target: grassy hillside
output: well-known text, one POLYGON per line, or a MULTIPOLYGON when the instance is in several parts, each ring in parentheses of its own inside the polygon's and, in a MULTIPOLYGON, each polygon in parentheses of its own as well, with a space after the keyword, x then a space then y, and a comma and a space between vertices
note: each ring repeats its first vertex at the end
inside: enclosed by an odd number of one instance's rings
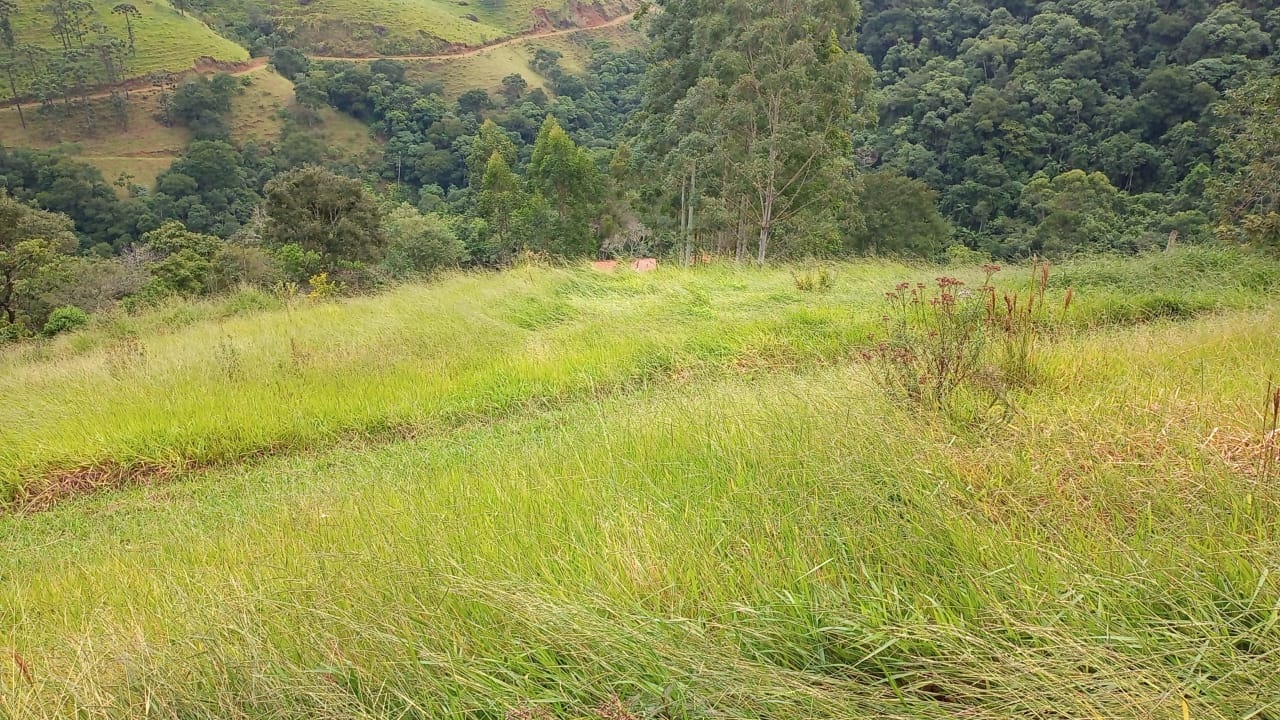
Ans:
MULTIPOLYGON (((248 59, 248 52, 237 44, 220 36, 199 20, 189 15, 181 15, 167 2, 160 0, 132 0, 142 16, 132 20, 136 41, 137 54, 130 61, 130 75, 138 77, 159 71, 178 72, 192 68, 198 58, 207 57, 222 61, 242 61, 248 59)), ((49 28, 52 20, 40 10, 43 3, 32 0, 18 3, 19 11, 13 23, 19 44, 33 44, 53 50, 59 47, 49 28)), ((98 14, 92 21, 106 26, 114 36, 127 39, 125 22, 122 16, 111 13, 111 9, 119 3, 114 0, 96 0, 92 3, 98 14)), ((30 78, 23 74, 19 91, 26 93, 30 78)), ((9 98, 7 81, 0 92, 0 97, 9 98)))
MULTIPOLYGON (((168 168, 190 142, 190 133, 183 127, 168 127, 160 123, 159 90, 146 89, 131 92, 132 106, 129 128, 121 129, 113 123, 103 123, 92 136, 83 135, 77 123, 41 118, 28 112, 28 128, 22 129, 15 108, 0 108, 0 136, 8 146, 45 148, 62 147, 78 158, 99 168, 108 181, 113 181, 123 173, 133 176, 133 182, 151 188, 156 176, 168 168)), ((238 142, 252 140, 262 143, 272 143, 278 139, 282 125, 279 110, 295 106, 293 84, 263 65, 241 74, 250 81, 242 93, 234 98, 229 123, 233 138, 238 142)), ((328 108, 319 111, 321 121, 312 131, 322 141, 346 155, 359 155, 374 144, 367 126, 352 118, 328 108)))
POLYGON ((883 289, 939 271, 880 263, 839 266, 829 293, 799 292, 788 270, 666 269, 649 276, 529 267, 495 275, 463 275, 369 299, 284 306, 256 294, 103 322, 77 336, 0 355, 0 456, 10 486, 113 479, 69 470, 134 468, 139 487, 67 502, 47 512, 0 517, 0 717, 359 718, 776 718, 1275 717, 1280 645, 1280 484, 1260 475, 1262 391, 1280 353, 1276 263, 1232 252, 1193 250, 1135 261, 1095 261, 1057 269, 1050 297, 1057 304, 1071 282, 1078 301, 1039 351, 1043 374, 1008 422, 973 427, 887 399, 854 356, 883 310, 883 289))
POLYGON ((531 63, 538 49, 543 48, 561 53, 560 66, 570 73, 582 73, 591 57, 590 42, 605 41, 618 51, 633 46, 640 35, 626 27, 582 31, 578 33, 516 42, 462 56, 430 60, 403 60, 411 78, 438 80, 444 84, 446 94, 455 97, 468 90, 479 88, 495 91, 500 90, 502 78, 517 72, 528 81, 531 88, 541 87, 550 91, 550 80, 533 68, 531 63))
MULTIPOLYGON (((374 3, 357 0, 314 0, 307 3, 274 3, 269 11, 300 48, 319 55, 389 55, 431 53, 454 47, 483 45, 538 28, 575 25, 585 27, 633 9, 636 4, 631 0, 598 0, 591 2, 576 0, 381 0, 374 3)), ((239 0, 216 0, 210 14, 222 20, 247 17, 249 4, 239 0)))

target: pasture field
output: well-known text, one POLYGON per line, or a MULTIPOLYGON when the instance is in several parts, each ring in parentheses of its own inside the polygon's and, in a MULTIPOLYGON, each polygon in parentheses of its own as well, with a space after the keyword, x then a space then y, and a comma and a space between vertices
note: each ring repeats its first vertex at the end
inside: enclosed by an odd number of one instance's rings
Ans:
MULTIPOLYGON (((863 718, 1280 718, 1280 490, 1264 425, 1264 397, 1280 356, 1280 263, 1240 251, 1188 247, 1169 255, 1075 261, 1053 269, 1046 296, 1056 313, 1036 346, 1037 382, 1018 390, 1012 412, 979 424, 887 395, 860 355, 885 312, 885 290, 947 274, 978 285, 982 270, 875 262, 833 264, 828 290, 799 290, 805 268, 665 267, 646 275, 530 265, 494 274, 459 274, 339 303, 281 299, 257 291, 97 320, 81 333, 0 353, 0 479, 8 500, 0 520, 0 718, 863 718)), ((1001 287, 1025 286, 1028 269, 1007 267, 996 278, 1001 287)))
POLYGON ((447 96, 454 98, 469 90, 478 88, 493 92, 500 90, 502 79, 514 73, 524 77, 531 88, 540 87, 551 93, 550 80, 534 69, 531 63, 538 49, 547 49, 561 53, 560 65, 567 71, 576 73, 583 72, 590 58, 590 47, 579 41, 596 37, 596 31, 583 31, 569 36, 536 39, 508 44, 465 56, 437 59, 410 59, 402 60, 407 69, 408 76, 416 80, 436 80, 443 84, 447 96))

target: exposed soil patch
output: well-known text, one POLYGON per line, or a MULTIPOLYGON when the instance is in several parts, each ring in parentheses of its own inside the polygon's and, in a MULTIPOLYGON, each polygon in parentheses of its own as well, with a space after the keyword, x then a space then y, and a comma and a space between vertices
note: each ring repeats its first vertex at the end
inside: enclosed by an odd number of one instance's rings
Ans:
POLYGON ((573 25, 579 28, 595 28, 609 23, 610 19, 602 6, 598 3, 586 3, 575 0, 568 4, 568 11, 573 25))

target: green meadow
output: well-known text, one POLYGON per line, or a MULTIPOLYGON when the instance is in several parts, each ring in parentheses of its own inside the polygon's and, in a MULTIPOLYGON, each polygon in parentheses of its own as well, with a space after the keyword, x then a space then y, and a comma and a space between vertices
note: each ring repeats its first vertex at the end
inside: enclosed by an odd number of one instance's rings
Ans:
MULTIPOLYGON (((527 265, 499 273, 462 273, 372 296, 328 302, 250 292, 98 319, 80 333, 0 353, 0 717, 7 718, 776 718, 1280 718, 1280 487, 1264 397, 1280 356, 1280 263, 1240 251, 1196 247, 1133 259, 1079 259, 1053 268, 1045 295, 1050 317, 1035 339, 1035 382, 1017 388, 1007 411, 981 420, 888 395, 861 354, 881 325, 887 289, 951 274, 977 287, 982 270, 875 262, 829 264, 830 288, 799 289, 811 268, 665 267, 652 275, 527 265)), ((1025 289, 1031 269, 1006 266, 995 278, 999 288, 1025 289)))

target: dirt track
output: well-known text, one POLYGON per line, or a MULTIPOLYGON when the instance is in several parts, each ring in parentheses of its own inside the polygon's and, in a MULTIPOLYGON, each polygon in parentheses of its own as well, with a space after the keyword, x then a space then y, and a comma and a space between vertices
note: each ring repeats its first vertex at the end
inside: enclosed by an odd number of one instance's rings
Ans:
MULTIPOLYGON (((172 75, 176 80, 199 74, 210 74, 218 72, 225 72, 234 76, 241 76, 259 72, 267 67, 270 58, 259 57, 238 63, 228 63, 212 61, 203 62, 198 61, 195 67, 172 75)), ((127 82, 112 89, 96 92, 88 95, 88 99, 95 100, 109 98, 113 93, 126 88, 131 92, 146 91, 155 87, 147 78, 138 77, 128 80, 127 82)), ((14 102, 10 99, 0 104, 0 109, 14 107, 14 102)), ((34 101, 24 100, 24 106, 38 104, 34 101)))

